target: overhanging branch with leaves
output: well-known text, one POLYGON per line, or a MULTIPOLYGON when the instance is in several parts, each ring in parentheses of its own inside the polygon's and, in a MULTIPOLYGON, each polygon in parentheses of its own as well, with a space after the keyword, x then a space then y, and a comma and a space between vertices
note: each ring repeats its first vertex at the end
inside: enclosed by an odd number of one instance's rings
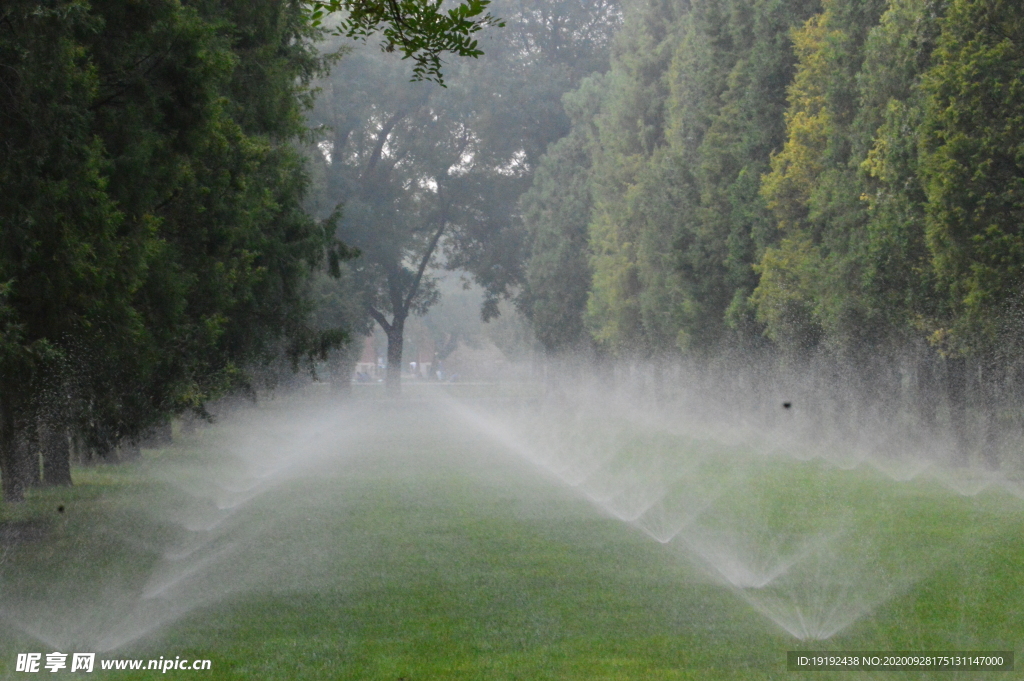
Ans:
POLYGON ((414 60, 413 80, 429 80, 444 86, 441 55, 447 53, 465 57, 477 57, 483 54, 474 35, 488 26, 504 27, 504 22, 486 12, 491 0, 467 0, 449 10, 442 9, 445 0, 305 0, 310 23, 315 27, 321 26, 328 15, 337 14, 341 17, 339 24, 331 30, 334 34, 364 40, 378 33, 382 36, 381 49, 388 52, 400 51, 403 59, 414 60))

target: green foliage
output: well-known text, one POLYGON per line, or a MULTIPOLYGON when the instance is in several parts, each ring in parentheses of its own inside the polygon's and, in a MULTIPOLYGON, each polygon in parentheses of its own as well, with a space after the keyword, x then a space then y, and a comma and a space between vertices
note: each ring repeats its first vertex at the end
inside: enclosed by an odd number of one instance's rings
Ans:
MULTIPOLYGON (((357 50, 334 70, 311 120, 321 127, 319 171, 325 177, 317 197, 322 215, 341 202, 345 210, 339 224, 339 238, 359 249, 361 256, 351 264, 368 312, 389 337, 389 367, 399 367, 406 318, 425 313, 440 297, 433 271, 441 267, 462 272, 483 288, 482 316, 486 321, 499 315, 499 302, 514 295, 524 279, 524 236, 519 203, 546 148, 568 130, 568 121, 559 103, 564 92, 576 85, 588 69, 600 63, 617 22, 614 4, 574 0, 509 4, 510 27, 487 37, 486 57, 461 63, 449 72, 447 89, 409 81, 403 65, 367 50, 357 50)), ((397 386, 399 376, 389 372, 389 386, 397 386)))
POLYGON ((521 199, 524 225, 527 231, 532 253, 526 265, 525 286, 517 301, 533 324, 537 337, 550 353, 587 346, 587 338, 584 317, 591 282, 590 257, 587 230, 592 209, 590 148, 596 133, 589 124, 603 91, 603 79, 595 75, 585 81, 577 91, 566 95, 565 104, 576 124, 568 135, 551 146, 541 160, 531 188, 521 199))
POLYGON ((425 80, 444 85, 441 55, 446 52, 465 57, 478 57, 483 54, 474 35, 486 27, 505 27, 505 22, 485 12, 491 0, 468 0, 447 11, 442 10, 443 0, 304 0, 305 8, 312 26, 320 27, 329 13, 340 13, 340 19, 335 31, 338 35, 365 40, 378 32, 382 34, 381 49, 386 52, 400 51, 403 59, 413 59, 413 81, 425 80))
POLYGON ((302 103, 309 100, 308 83, 329 64, 311 46, 317 36, 296 4, 234 0, 133 3, 122 0, 70 1, 15 0, 0 12, 0 87, 7 93, 0 104, 0 183, 0 280, 3 284, 3 352, 0 358, 1 409, 21 438, 40 416, 81 431, 89 445, 105 449, 182 409, 202 409, 203 402, 247 382, 246 369, 284 351, 297 358, 340 342, 338 331, 315 332, 308 324, 307 278, 328 253, 347 255, 333 240, 333 217, 318 225, 301 206, 308 182, 302 158, 292 144, 303 132, 302 103))
MULTIPOLYGON (((110 160, 95 132, 95 114, 91 105, 98 97, 103 80, 80 36, 93 36, 103 23, 82 3, 42 3, 27 1, 6 4, 0 26, 0 88, 6 93, 0 102, 0 184, 0 281, 3 289, 0 309, 3 338, 0 359, 0 468, 6 497, 17 499, 32 479, 19 480, 20 473, 32 474, 31 466, 18 470, 13 449, 38 414, 59 422, 69 417, 68 393, 78 393, 89 365, 71 364, 72 347, 93 350, 86 354, 96 367, 117 353, 117 345, 102 342, 108 336, 128 345, 138 341, 143 332, 141 316, 132 304, 132 295, 142 280, 137 253, 152 241, 149 234, 131 234, 121 209, 110 194, 110 160)), ((122 386, 112 399, 129 387, 122 386)))
MULTIPOLYGON (((592 97, 563 142, 553 146, 531 194, 530 227, 537 245, 526 270, 534 280, 535 330, 549 347, 557 347, 564 329, 577 345, 579 297, 586 291, 585 329, 593 342, 612 353, 650 355, 677 352, 705 355, 768 346, 790 358, 814 358, 843 368, 855 392, 885 400, 909 385, 922 396, 922 416, 933 423, 943 381, 952 414, 961 414, 969 382, 987 412, 983 448, 992 452, 1005 424, 1019 418, 992 406, 1020 392, 1024 246, 1021 230, 1022 60, 1024 9, 1001 0, 831 0, 783 3, 742 0, 638 3, 627 8, 600 91, 592 97), (586 239, 580 239, 580 212, 587 214, 586 239), (589 258, 589 280, 579 262, 584 252, 589 258), (967 380, 966 360, 977 365, 967 380)), ((966 456, 966 423, 955 416, 958 445, 966 456)))
POLYGON ((865 199, 869 213, 864 239, 860 242, 858 256, 863 262, 863 291, 867 304, 878 317, 874 332, 900 346, 921 338, 921 332, 941 317, 943 307, 936 292, 934 272, 925 237, 925 196, 920 174, 918 131, 923 118, 924 104, 920 81, 931 60, 939 30, 939 20, 944 3, 931 0, 894 0, 866 41, 864 66, 858 77, 863 105, 858 115, 858 144, 868 141, 871 145, 861 165, 865 199))
POLYGON ((576 168, 537 174, 531 227, 545 247, 534 252, 528 270, 567 307, 554 306, 534 320, 539 335, 552 345, 561 319, 573 318, 578 292, 588 290, 586 323, 591 339, 616 352, 717 351, 733 344, 753 346, 762 334, 778 348, 801 353, 824 351, 858 364, 883 355, 891 361, 926 341, 951 354, 975 354, 1005 344, 1014 332, 1024 265, 1019 213, 1021 103, 1019 37, 1023 12, 1011 3, 892 0, 766 3, 743 0, 701 0, 687 3, 655 2, 629 6, 600 94, 589 96, 586 115, 574 118, 568 138, 550 149, 550 168, 559 168, 571 148, 576 168), (590 256, 590 281, 579 282, 581 270, 557 249, 569 246, 590 256), (577 238, 580 211, 589 213, 586 243, 577 238), (571 215, 554 210, 560 200, 574 207, 571 215))
POLYGON ((1024 268, 1024 151, 1024 13, 1016 3, 993 0, 954 0, 941 24, 942 32, 933 58, 934 64, 924 77, 923 87, 927 98, 922 126, 922 151, 921 172, 927 196, 927 239, 940 285, 951 307, 949 326, 938 329, 936 340, 946 343, 953 352, 983 351, 998 338, 1000 326, 1011 311, 1007 306, 1020 299, 1024 268))
POLYGON ((624 27, 617 37, 601 110, 595 117, 598 132, 593 161, 593 210, 589 230, 593 283, 588 301, 587 322, 595 341, 613 351, 641 350, 646 344, 639 300, 640 283, 637 259, 639 221, 631 218, 631 211, 646 208, 646 201, 628 201, 631 188, 637 185, 649 159, 664 144, 666 86, 665 71, 672 57, 674 25, 686 4, 668 1, 627 8, 624 27))
MULTIPOLYGON (((272 3, 222 2, 183 7, 173 3, 154 3, 138 9, 115 0, 94 5, 107 30, 88 47, 107 85, 97 94, 95 129, 111 159, 109 193, 125 213, 125 226, 134 234, 149 234, 149 245, 138 244, 138 265, 142 278, 133 293, 133 306, 144 319, 146 335, 115 360, 120 367, 134 360, 135 385, 150 393, 151 405, 161 411, 195 407, 245 378, 242 369, 278 351, 281 333, 292 356, 317 348, 304 324, 308 309, 302 283, 325 252, 327 233, 302 212, 301 202, 307 182, 300 158, 290 143, 303 130, 298 96, 324 63, 313 54, 309 41, 312 36, 297 8, 272 3), (124 40, 109 40, 108 34, 125 36, 124 40)), ((109 365, 95 379, 106 383, 122 372, 109 365)))
POLYGON ((716 259, 704 278, 705 297, 713 303, 701 325, 726 325, 709 338, 710 342, 756 343, 761 332, 748 299, 758 281, 751 265, 775 239, 776 227, 760 191, 760 177, 768 171, 770 154, 782 146, 785 130, 782 112, 786 109, 785 85, 793 76, 793 52, 789 40, 789 28, 817 10, 817 2, 763 4, 757 9, 745 3, 732 3, 728 31, 731 69, 719 85, 725 87, 712 101, 720 101, 720 108, 712 110, 706 130, 694 155, 700 187, 700 232, 707 254, 716 259))
POLYGON ((816 3, 707 2, 638 4, 629 11, 615 51, 604 99, 593 117, 598 132, 593 146, 592 212, 588 234, 594 275, 587 321, 595 340, 618 352, 712 352, 724 343, 755 343, 759 330, 747 300, 757 281, 752 266, 775 232, 759 193, 759 179, 783 136, 784 85, 791 77, 793 58, 788 41, 788 29, 815 9, 816 3))
POLYGON ((889 330, 882 327, 877 305, 865 289, 874 267, 862 249, 871 240, 861 167, 874 130, 869 121, 879 119, 879 93, 858 78, 865 56, 865 43, 883 8, 877 3, 826 1, 825 10, 793 34, 799 64, 789 91, 789 108, 786 115, 787 139, 781 151, 772 157, 772 172, 763 177, 762 192, 779 222, 780 243, 766 251, 759 265, 760 282, 752 297, 768 336, 784 347, 807 351, 824 339, 832 350, 845 355, 856 354, 883 341, 889 330))
POLYGON ((825 170, 826 153, 832 126, 832 118, 827 103, 829 68, 827 42, 837 38, 839 32, 829 28, 829 13, 813 16, 798 30, 793 31, 793 43, 799 66, 788 90, 789 107, 785 115, 787 138, 782 149, 770 159, 772 171, 763 178, 761 192, 778 221, 778 229, 782 237, 778 245, 766 249, 759 265, 760 281, 751 298, 758 310, 758 319, 766 325, 766 335, 777 342, 806 349, 816 343, 821 333, 814 314, 815 285, 822 267, 820 248, 809 213, 811 200, 825 170))

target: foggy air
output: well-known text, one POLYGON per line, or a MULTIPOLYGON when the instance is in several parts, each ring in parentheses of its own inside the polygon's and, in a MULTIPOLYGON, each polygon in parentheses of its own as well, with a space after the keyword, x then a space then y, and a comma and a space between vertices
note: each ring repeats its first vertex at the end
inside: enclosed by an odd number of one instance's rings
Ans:
POLYGON ((1024 350, 1024 8, 997 0, 463 0, 254 2, 6 0, 0 15, 0 677, 80 672, 274 679, 769 679, 800 671, 862 671, 884 679, 1011 669, 1024 637, 1024 350))

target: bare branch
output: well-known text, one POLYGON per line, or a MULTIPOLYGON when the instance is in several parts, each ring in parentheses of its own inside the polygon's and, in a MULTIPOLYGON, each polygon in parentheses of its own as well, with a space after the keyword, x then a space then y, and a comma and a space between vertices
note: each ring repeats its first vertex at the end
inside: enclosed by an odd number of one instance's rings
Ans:
POLYGON ((361 178, 362 182, 366 182, 380 160, 384 146, 393 129, 398 122, 408 114, 408 109, 403 108, 395 112, 388 120, 378 135, 374 147, 361 178))
POLYGON ((368 314, 384 329, 385 333, 390 333, 392 328, 391 324, 387 321, 385 316, 379 311, 371 305, 367 305, 366 308, 368 314))
POLYGON ((442 215, 439 226, 432 238, 420 262, 417 273, 410 288, 404 304, 404 309, 408 310, 414 297, 418 290, 420 282, 431 257, 447 225, 447 220, 446 216, 442 215))

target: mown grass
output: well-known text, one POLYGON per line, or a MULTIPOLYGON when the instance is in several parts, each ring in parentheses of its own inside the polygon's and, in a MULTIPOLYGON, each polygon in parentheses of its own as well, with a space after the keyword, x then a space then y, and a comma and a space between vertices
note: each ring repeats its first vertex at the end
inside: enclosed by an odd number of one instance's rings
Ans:
MULTIPOLYGON (((12 679, 16 652, 52 652, 33 632, 76 632, 84 638, 136 616, 141 635, 100 658, 210 658, 210 672, 170 671, 168 675, 220 679, 478 679, 482 680, 779 679, 802 675, 785 670, 786 650, 1019 650, 1024 639, 1024 518, 1020 500, 998 491, 963 498, 927 481, 898 483, 865 468, 843 471, 819 460, 759 459, 677 436, 658 435, 658 449, 698 450, 715 462, 735 456, 747 469, 714 506, 720 530, 755 526, 781 533, 813 530, 828 515, 844 518, 843 551, 860 540, 888 575, 903 568, 920 572, 827 642, 799 642, 749 605, 742 594, 717 580, 676 541, 662 546, 637 529, 595 509, 582 495, 530 467, 424 398, 399 411, 371 400, 346 406, 265 405, 258 419, 236 425, 230 419, 166 451, 147 451, 140 463, 75 470, 75 488, 36 491, 19 507, 4 506, 0 522, 30 521, 45 529, 39 537, 7 546, 0 568, 0 675, 12 679), (210 503, 193 481, 225 476, 237 462, 222 452, 243 434, 319 410, 357 413, 340 429, 364 434, 295 474, 280 476, 211 531, 197 557, 174 562, 167 555, 199 535, 174 520, 181 509, 210 503), (165 572, 173 577, 167 600, 142 598, 165 572), (157 611, 178 601, 184 609, 163 623, 157 611)), ((814 672, 813 679, 926 679, 927 673, 814 672)), ((642 457, 652 441, 627 435, 616 441, 629 457, 642 457)), ((164 676, 153 672, 94 672, 125 679, 164 676)), ((943 672, 943 679, 990 678, 990 674, 943 672)))

